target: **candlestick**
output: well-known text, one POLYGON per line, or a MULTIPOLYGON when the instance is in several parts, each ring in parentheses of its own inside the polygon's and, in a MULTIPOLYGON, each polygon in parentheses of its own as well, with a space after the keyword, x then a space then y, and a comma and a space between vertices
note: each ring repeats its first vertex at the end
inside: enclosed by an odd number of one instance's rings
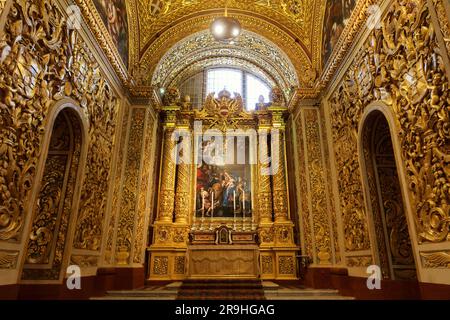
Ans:
POLYGON ((203 192, 203 189, 201 190, 202 194, 202 212, 201 225, 200 229, 203 230, 204 221, 205 207, 205 196, 203 192))
POLYGON ((236 231, 236 191, 233 191, 233 212, 234 216, 233 225, 233 231, 236 231))
POLYGON ((197 218, 196 216, 197 212, 197 208, 195 208, 195 209, 192 222, 192 226, 191 230, 196 230, 197 228, 197 218))
POLYGON ((214 229, 213 228, 213 224, 214 210, 214 192, 211 193, 212 205, 211 217, 210 224, 210 230, 214 229))
POLYGON ((245 230, 245 191, 243 191, 243 221, 242 228, 244 232, 245 230))

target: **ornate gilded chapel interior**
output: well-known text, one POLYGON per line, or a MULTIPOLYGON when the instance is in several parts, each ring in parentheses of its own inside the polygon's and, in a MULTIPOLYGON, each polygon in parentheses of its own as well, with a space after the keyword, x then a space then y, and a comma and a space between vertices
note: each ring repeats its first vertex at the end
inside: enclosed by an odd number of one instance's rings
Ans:
POLYGON ((8 0, 0 0, 0 299, 8 299, 218 299, 450 299, 450 93, 450 1, 444 0, 8 0))

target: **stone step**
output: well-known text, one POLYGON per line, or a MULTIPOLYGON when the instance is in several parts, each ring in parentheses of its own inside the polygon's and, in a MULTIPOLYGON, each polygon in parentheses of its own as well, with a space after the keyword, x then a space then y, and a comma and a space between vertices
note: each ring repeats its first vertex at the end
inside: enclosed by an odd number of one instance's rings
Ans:
POLYGON ((164 290, 140 290, 120 291, 109 291, 107 292, 107 296, 132 296, 136 297, 143 296, 141 297, 150 296, 168 296, 177 295, 178 291, 166 290, 162 289, 164 290))
POLYGON ((320 289, 302 288, 301 286, 298 288, 291 288, 280 285, 271 281, 263 281, 262 283, 266 299, 271 300, 351 300, 354 298, 348 297, 344 297, 339 294, 338 290, 330 289, 320 289))
POLYGON ((168 289, 165 288, 161 289, 155 289, 151 290, 147 289, 141 290, 132 290, 112 291, 108 291, 104 297, 91 298, 91 300, 176 300, 178 293, 178 289, 170 288, 168 289))
POLYGON ((297 296, 306 296, 304 295, 313 296, 339 296, 339 292, 337 290, 307 289, 289 289, 281 288, 283 289, 275 290, 264 290, 266 294, 275 295, 297 296))
POLYGON ((139 301, 143 300, 154 301, 163 300, 161 301, 175 300, 177 296, 175 295, 173 296, 108 296, 91 298, 90 300, 101 301, 124 301, 128 300, 139 301))
POLYGON ((292 295, 287 296, 281 295, 272 295, 270 294, 265 296, 267 300, 353 300, 355 299, 351 297, 337 296, 329 296, 311 295, 291 296, 292 295))
POLYGON ((266 299, 269 300, 352 300, 355 298, 341 296, 337 290, 329 289, 307 289, 309 288, 301 289, 280 288, 278 289, 271 288, 264 290, 266 299))
MULTIPOLYGON (((268 300, 352 300, 355 298, 341 296, 337 290, 331 289, 327 289, 295 288, 285 287, 270 281, 263 281, 262 285, 264 293, 264 297, 268 300)), ((128 290, 108 291, 104 297, 99 297, 91 298, 91 300, 173 300, 177 299, 179 291, 183 283, 181 282, 176 282, 160 287, 155 286, 144 289, 134 290, 128 290)), ((224 291, 229 293, 236 290, 224 289, 224 291)), ((191 291, 196 291, 194 290, 188 289, 185 293, 191 291)))

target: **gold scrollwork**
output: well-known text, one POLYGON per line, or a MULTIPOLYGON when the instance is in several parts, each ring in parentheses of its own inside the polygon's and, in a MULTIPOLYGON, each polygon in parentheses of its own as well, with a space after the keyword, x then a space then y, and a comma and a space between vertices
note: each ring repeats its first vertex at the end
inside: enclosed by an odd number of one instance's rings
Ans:
POLYGON ((0 135, 2 143, 0 149, 0 196, 5 200, 0 206, 0 240, 18 240, 23 226, 25 208, 35 176, 37 160, 41 150, 46 117, 52 104, 65 97, 70 97, 76 100, 85 111, 90 123, 88 161, 89 165, 83 187, 83 198, 81 204, 75 243, 77 247, 98 250, 100 246, 102 220, 105 213, 107 187, 114 134, 116 113, 119 108, 118 100, 86 45, 78 36, 77 31, 68 29, 63 15, 52 1, 47 1, 37 5, 32 1, 18 1, 13 3, 5 25, 5 32, 0 42, 0 51, 3 57, 0 66, 0 122, 4 124, 1 128, 0 135))
POLYGON ((425 268, 450 268, 450 253, 448 252, 435 252, 429 253, 421 252, 420 255, 422 257, 422 261, 425 268))
POLYGON ((449 240, 449 224, 450 197, 447 191, 450 187, 448 174, 450 137, 448 133, 449 112, 448 107, 448 82, 443 61, 439 55, 443 52, 437 42, 428 7, 424 1, 416 0, 400 0, 394 3, 381 24, 381 29, 374 30, 348 70, 342 83, 331 99, 333 138, 338 168, 340 190, 347 250, 367 249, 369 244, 361 190, 357 153, 355 149, 358 124, 365 106, 375 100, 382 100, 394 110, 397 119, 396 123, 399 135, 409 188, 412 198, 415 222, 420 242, 440 242, 449 240), (366 61, 370 68, 366 68, 361 61, 366 61), (398 39, 395 35, 402 33, 402 39, 398 39), (363 77, 372 80, 360 82, 363 77), (372 77, 363 76, 370 72, 372 77))
POLYGON ((282 275, 295 275, 295 268, 294 257, 290 256, 280 256, 278 257, 279 269, 279 273, 282 275))
POLYGON ((154 259, 153 274, 158 275, 167 275, 168 273, 168 262, 169 258, 166 256, 156 256, 154 259))
POLYGON ((273 272, 273 257, 271 256, 266 255, 262 255, 261 258, 262 274, 272 274, 273 272))
POLYGON ((363 256, 359 257, 347 257, 346 259, 346 263, 348 267, 367 267, 371 265, 372 263, 372 257, 370 256, 363 256))
POLYGON ((152 172, 152 166, 151 159, 152 155, 151 150, 154 143, 153 139, 155 120, 151 117, 149 109, 147 112, 147 124, 145 132, 145 138, 143 156, 143 164, 141 174, 141 186, 139 192, 139 197, 136 215, 137 219, 136 225, 134 245, 134 263, 143 263, 144 238, 146 237, 145 224, 148 204, 146 200, 151 185, 149 184, 152 172))
POLYGON ((146 110, 142 108, 136 108, 132 110, 130 132, 127 151, 122 195, 121 208, 118 220, 117 235, 117 247, 122 249, 127 248, 128 253, 131 253, 133 237, 137 213, 136 214, 138 199, 138 188, 140 176, 141 159, 143 151, 144 131, 146 115, 146 110))
POLYGON ((19 252, 7 251, 0 251, 0 269, 15 269, 17 264, 17 260, 18 258, 19 252))
POLYGON ((174 273, 180 275, 184 275, 185 273, 185 260, 186 260, 184 256, 177 256, 173 258, 175 259, 174 266, 174 273))

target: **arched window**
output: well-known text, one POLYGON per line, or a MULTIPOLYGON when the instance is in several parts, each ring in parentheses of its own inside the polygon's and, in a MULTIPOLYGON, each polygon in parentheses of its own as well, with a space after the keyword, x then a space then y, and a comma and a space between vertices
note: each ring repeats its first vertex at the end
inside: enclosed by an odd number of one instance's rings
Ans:
POLYGON ((214 68, 207 71, 206 82, 206 94, 213 92, 218 93, 224 89, 232 93, 239 93, 243 98, 247 110, 254 110, 261 96, 263 97, 266 104, 269 100, 270 87, 263 80, 252 74, 242 70, 229 68, 214 68))
POLYGON ((271 89, 270 85, 264 80, 256 75, 241 69, 233 68, 223 68, 209 68, 189 78, 180 85, 180 89, 182 96, 189 95, 194 106, 198 108, 202 106, 207 95, 213 92, 218 93, 225 89, 233 94, 237 93, 241 95, 244 101, 246 110, 251 111, 255 109, 262 95, 264 102, 268 103, 271 89))

